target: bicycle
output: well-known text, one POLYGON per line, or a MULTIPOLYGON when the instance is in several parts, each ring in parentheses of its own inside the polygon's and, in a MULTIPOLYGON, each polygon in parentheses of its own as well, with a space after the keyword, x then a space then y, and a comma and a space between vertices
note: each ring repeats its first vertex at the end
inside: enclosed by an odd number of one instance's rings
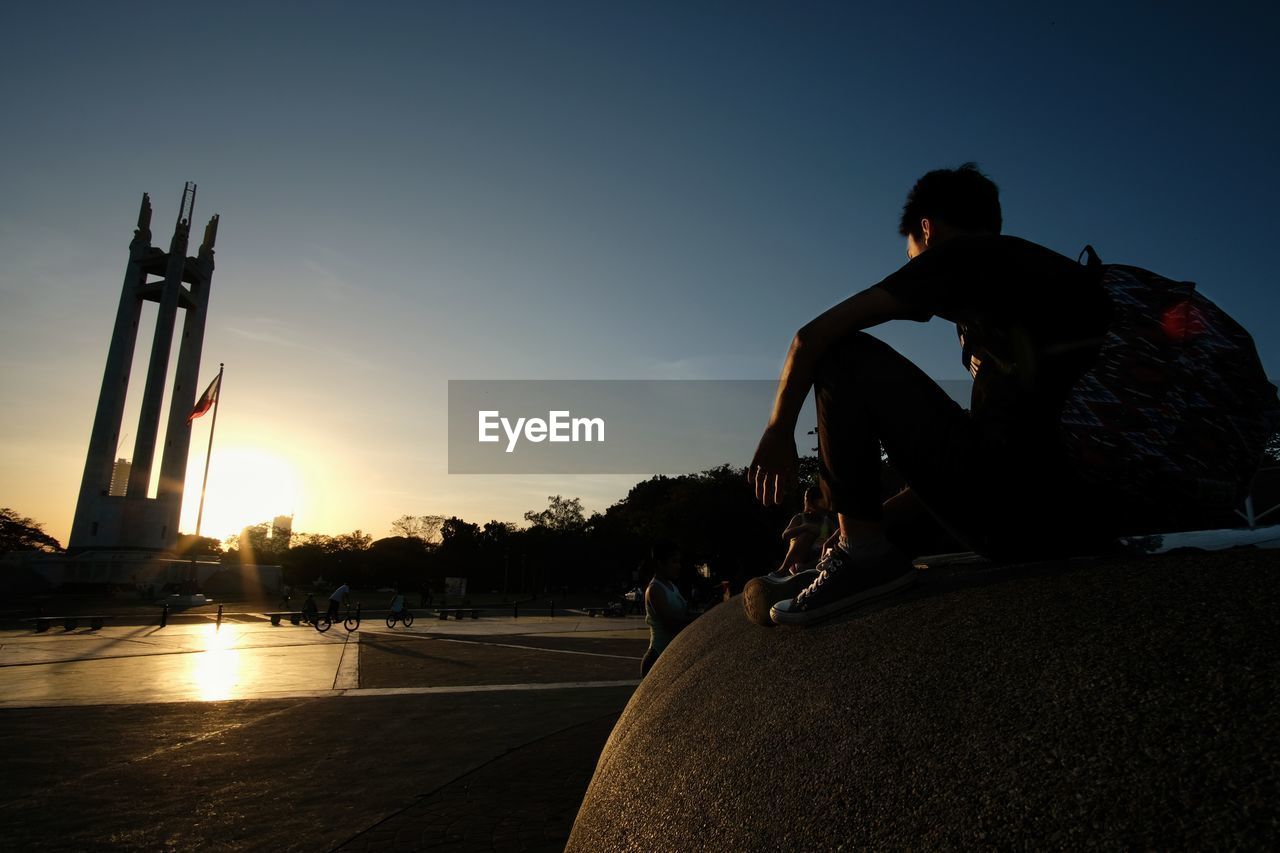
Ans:
POLYGON ((415 617, 411 610, 406 607, 398 611, 389 611, 384 622, 388 628, 394 628, 398 619, 407 628, 412 626, 415 617))
POLYGON ((308 595, 300 609, 299 614, 300 622, 312 627, 316 627, 320 617, 314 598, 314 596, 308 595))
MULTIPOLYGON (((352 606, 348 602, 342 622, 348 632, 352 632, 358 629, 361 621, 360 610, 360 605, 357 603, 354 614, 352 612, 352 606)), ((327 631, 332 625, 332 620, 327 612, 320 615, 314 625, 318 632, 323 633, 327 631)))

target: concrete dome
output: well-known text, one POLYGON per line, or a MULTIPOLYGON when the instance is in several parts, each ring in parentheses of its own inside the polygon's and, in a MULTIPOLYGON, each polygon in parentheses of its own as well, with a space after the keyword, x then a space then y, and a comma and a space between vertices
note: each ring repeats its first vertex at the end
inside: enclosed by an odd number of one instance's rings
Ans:
POLYGON ((987 847, 1261 848, 1275 845, 1280 824, 1280 679, 1280 552, 1239 551, 993 569, 927 570, 912 593, 810 629, 761 628, 747 622, 737 599, 713 609, 678 637, 641 684, 609 738, 569 840, 571 851, 987 847))

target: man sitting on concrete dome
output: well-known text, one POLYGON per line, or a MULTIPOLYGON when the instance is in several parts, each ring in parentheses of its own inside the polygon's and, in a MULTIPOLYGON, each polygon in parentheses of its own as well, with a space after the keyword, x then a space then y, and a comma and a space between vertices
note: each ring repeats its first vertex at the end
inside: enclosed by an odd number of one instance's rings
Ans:
POLYGON ((811 573, 754 579, 743 592, 748 616, 761 624, 809 624, 901 589, 916 577, 901 522, 924 510, 978 553, 1004 560, 1105 552, 1117 546, 1119 534, 1193 527, 1242 498, 1276 422, 1278 405, 1248 334, 1188 283, 1175 283, 1134 267, 1103 266, 1089 248, 1089 264, 1081 264, 1030 241, 1003 235, 998 187, 970 163, 925 174, 909 193, 900 222, 909 261, 895 273, 826 311, 796 333, 784 362, 772 414, 747 473, 759 501, 776 505, 796 474, 794 430, 810 386, 816 393, 821 479, 839 523, 838 537, 811 573), (970 410, 963 409, 909 360, 862 330, 896 319, 926 321, 936 316, 957 324, 964 365, 974 377, 970 410), (882 505, 879 491, 882 448, 909 488, 882 505))

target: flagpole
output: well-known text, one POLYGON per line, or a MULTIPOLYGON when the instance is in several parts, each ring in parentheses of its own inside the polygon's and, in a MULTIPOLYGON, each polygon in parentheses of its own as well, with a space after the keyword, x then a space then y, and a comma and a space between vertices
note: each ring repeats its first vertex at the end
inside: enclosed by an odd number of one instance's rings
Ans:
POLYGON ((221 362, 217 381, 217 391, 214 398, 213 412, 203 480, 195 533, 195 537, 197 544, 200 537, 203 511, 213 440, 221 394, 221 384, 225 365, 221 362))

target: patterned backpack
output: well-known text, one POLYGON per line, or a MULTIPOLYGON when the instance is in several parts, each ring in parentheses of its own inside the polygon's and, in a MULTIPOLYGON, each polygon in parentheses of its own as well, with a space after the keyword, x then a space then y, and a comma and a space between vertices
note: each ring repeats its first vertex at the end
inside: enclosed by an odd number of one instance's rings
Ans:
POLYGON ((1085 248, 1090 268, 1099 268, 1102 284, 1114 306, 1112 320, 1095 365, 1079 379, 1068 396, 1061 421, 1064 442, 1085 478, 1138 498, 1216 509, 1236 508, 1243 499, 1258 468, 1267 438, 1280 427, 1280 406, 1274 386, 1267 382, 1251 336, 1220 308, 1195 290, 1194 282, 1176 282, 1138 267, 1102 264, 1090 246, 1085 248))

